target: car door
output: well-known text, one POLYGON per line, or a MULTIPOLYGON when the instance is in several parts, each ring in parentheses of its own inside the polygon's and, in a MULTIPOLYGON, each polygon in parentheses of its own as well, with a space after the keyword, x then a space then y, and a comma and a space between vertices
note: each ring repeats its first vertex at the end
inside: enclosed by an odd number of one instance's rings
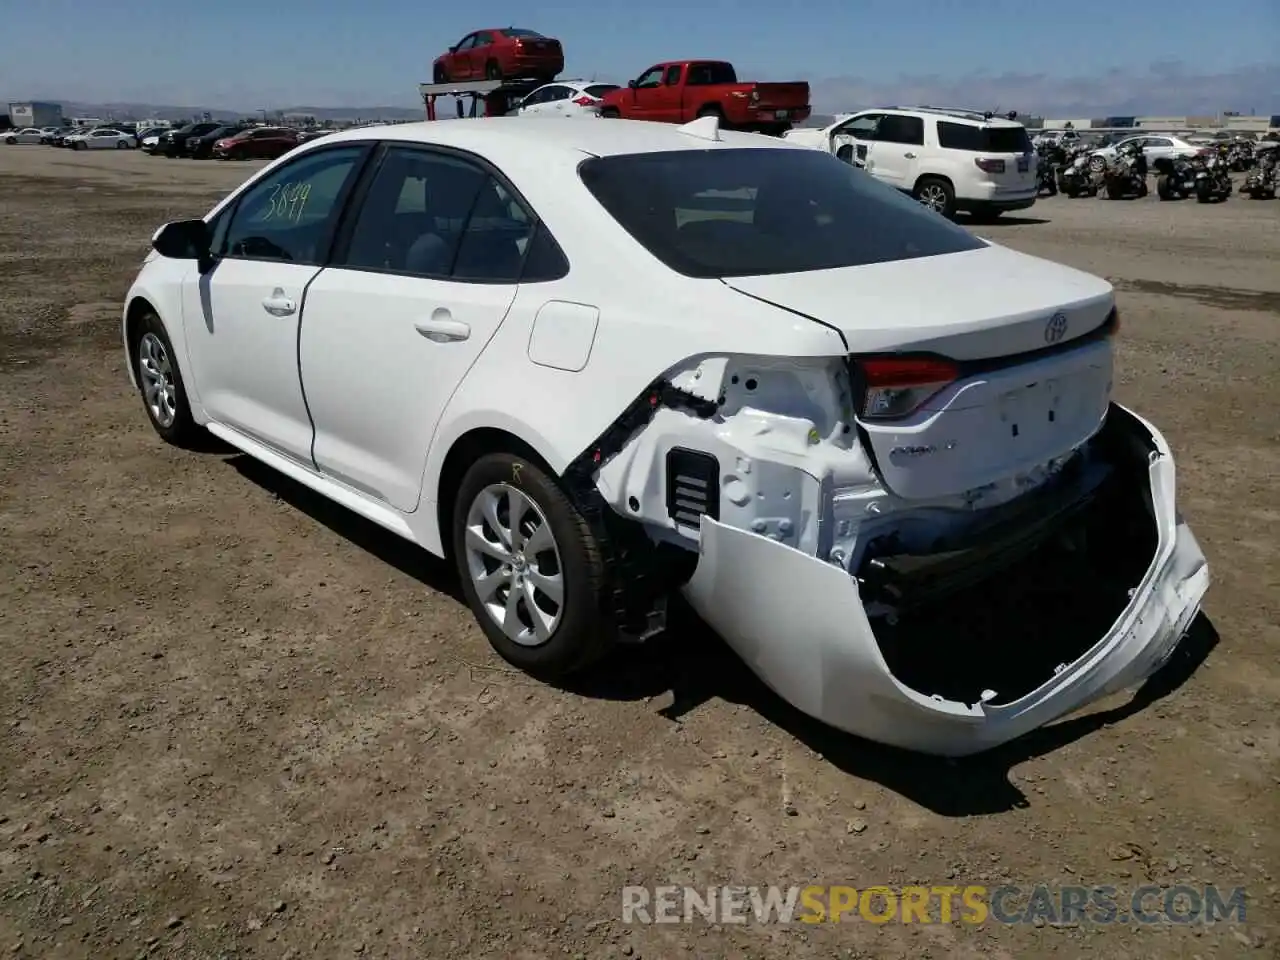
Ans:
POLYGON ((878 179, 901 190, 911 190, 916 181, 924 139, 924 122, 921 117, 901 114, 886 114, 880 120, 875 131, 875 143, 868 145, 868 167, 878 179))
POLYGON ((504 319, 516 293, 523 249, 534 226, 532 216, 484 166, 460 156, 407 145, 389 145, 334 253, 333 264, 318 276, 309 290, 299 349, 301 375, 315 428, 314 459, 318 470, 403 512, 416 510, 430 441, 449 398, 504 319))
POLYGON ((468 60, 470 67, 470 76, 475 79, 480 80, 486 79, 486 66, 489 59, 496 59, 496 52, 494 48, 495 36, 492 32, 480 31, 475 36, 474 43, 468 54, 468 60))
POLYGON ((635 85, 631 88, 631 118, 638 119, 652 120, 660 102, 662 85, 666 69, 659 64, 647 70, 635 81, 635 85))
POLYGON ((1144 143, 1143 150, 1149 164, 1156 159, 1167 158, 1171 159, 1174 155, 1174 145, 1172 139, 1161 137, 1147 137, 1144 143))
POLYGON ((866 113, 854 116, 839 127, 832 137, 832 147, 837 157, 856 166, 869 169, 868 164, 870 149, 876 138, 876 134, 882 115, 878 113, 866 113))
POLYGON ((651 119, 667 122, 679 123, 684 119, 682 112, 682 97, 683 91, 682 78, 685 67, 680 64, 674 64, 667 67, 664 73, 662 86, 653 95, 656 101, 651 119))
POLYGON ((471 66, 469 57, 469 53, 475 42, 476 34, 471 34, 464 37, 457 45, 448 58, 448 74, 451 81, 460 81, 470 79, 471 66))
POLYGON ((519 109, 519 113, 535 116, 545 115, 549 110, 553 93, 557 86, 553 84, 539 88, 531 93, 522 101, 519 109))
POLYGON ((284 455, 309 465, 312 433, 297 364, 298 332, 308 287, 327 256, 336 221, 352 182, 371 146, 357 142, 310 151, 253 184, 214 221, 214 267, 202 274, 194 270, 183 284, 183 319, 189 353, 189 363, 203 406, 214 421, 229 426, 284 455))

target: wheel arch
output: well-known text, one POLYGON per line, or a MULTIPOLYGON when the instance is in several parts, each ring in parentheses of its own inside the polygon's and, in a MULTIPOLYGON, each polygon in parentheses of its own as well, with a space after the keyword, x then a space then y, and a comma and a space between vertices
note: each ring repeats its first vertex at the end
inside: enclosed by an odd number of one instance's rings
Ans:
POLYGON ((954 195, 955 191, 955 184, 951 177, 941 173, 929 172, 925 172, 920 174, 913 183, 911 189, 913 193, 918 190, 922 182, 929 180, 937 180, 946 183, 954 195))
POLYGON ((480 457, 492 453, 504 452, 527 458, 552 477, 558 477, 564 469, 557 469, 535 445, 506 427, 491 425, 471 427, 455 438, 439 461, 438 471, 432 471, 432 462, 428 461, 428 473, 435 473, 424 485, 424 492, 434 504, 434 514, 438 529, 442 556, 452 559, 452 538, 451 531, 457 492, 468 467, 480 457))
POLYGON ((128 300, 122 323, 122 338, 126 356, 126 363, 131 382, 136 391, 139 387, 134 359, 134 354, 142 332, 142 318, 149 313, 160 314, 146 294, 132 294, 128 300))

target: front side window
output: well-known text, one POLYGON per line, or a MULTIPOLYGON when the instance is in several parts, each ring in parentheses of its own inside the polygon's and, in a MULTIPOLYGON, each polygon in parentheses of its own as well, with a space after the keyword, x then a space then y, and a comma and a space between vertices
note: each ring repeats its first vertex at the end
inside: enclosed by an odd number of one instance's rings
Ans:
POLYGON ((859 140, 870 141, 877 139, 877 130, 881 120, 881 116, 877 114, 867 114, 852 119, 841 128, 839 132, 845 134, 853 136, 859 140))
POLYGON ((232 258, 280 260, 295 263, 316 264, 321 262, 349 184, 366 149, 363 144, 318 152, 302 157, 249 188, 239 200, 227 229, 222 254, 232 258))
POLYGON ((652 68, 644 73, 636 82, 637 88, 650 88, 657 87, 661 85, 664 69, 662 66, 652 68))
POLYGON ((982 249, 983 242, 960 227, 934 215, 909 197, 826 153, 801 149, 741 148, 608 156, 588 159, 578 167, 585 186, 624 230, 667 266, 687 276, 703 278, 797 273, 903 260, 982 249))

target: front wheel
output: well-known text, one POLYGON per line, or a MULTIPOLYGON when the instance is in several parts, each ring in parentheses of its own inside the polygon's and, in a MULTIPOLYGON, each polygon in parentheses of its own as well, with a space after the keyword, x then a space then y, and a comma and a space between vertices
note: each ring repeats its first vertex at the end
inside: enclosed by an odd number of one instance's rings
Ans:
POLYGON ((16 138, 11 136, 6 138, 5 139, 6 144, 11 145, 16 145, 16 138))
POLYGON ((117 149, 129 149, 129 144, 125 141, 122 140, 117 142, 117 149))
POLYGON ((166 442, 181 447, 189 446, 201 431, 193 419, 172 344, 158 315, 150 311, 142 318, 139 328, 140 332, 132 344, 134 370, 147 414, 156 433, 166 442))
POLYGON ((433 82, 438 84, 449 83, 449 78, 448 73, 445 67, 441 64, 436 64, 433 68, 433 82))
POLYGON ((601 658, 612 646, 617 634, 605 612, 607 575, 601 551, 591 527, 555 480, 528 458, 506 453, 492 453, 479 458, 465 473, 456 497, 451 530, 453 551, 466 599, 491 645, 502 658, 533 676, 547 680, 560 680, 601 658))

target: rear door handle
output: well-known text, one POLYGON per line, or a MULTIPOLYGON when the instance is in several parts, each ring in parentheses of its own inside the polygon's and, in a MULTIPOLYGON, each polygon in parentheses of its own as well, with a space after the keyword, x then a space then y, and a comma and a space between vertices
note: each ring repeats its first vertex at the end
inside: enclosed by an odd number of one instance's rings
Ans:
POLYGON ((464 322, 453 319, 448 311, 441 310, 434 312, 431 318, 415 323, 415 329, 423 336, 435 342, 441 343, 463 341, 468 339, 471 331, 469 325, 464 322))
POLYGON ((262 306, 267 312, 275 316, 285 316, 293 314, 297 309, 295 301, 285 296, 282 288, 276 288, 270 296, 263 299, 262 306))

